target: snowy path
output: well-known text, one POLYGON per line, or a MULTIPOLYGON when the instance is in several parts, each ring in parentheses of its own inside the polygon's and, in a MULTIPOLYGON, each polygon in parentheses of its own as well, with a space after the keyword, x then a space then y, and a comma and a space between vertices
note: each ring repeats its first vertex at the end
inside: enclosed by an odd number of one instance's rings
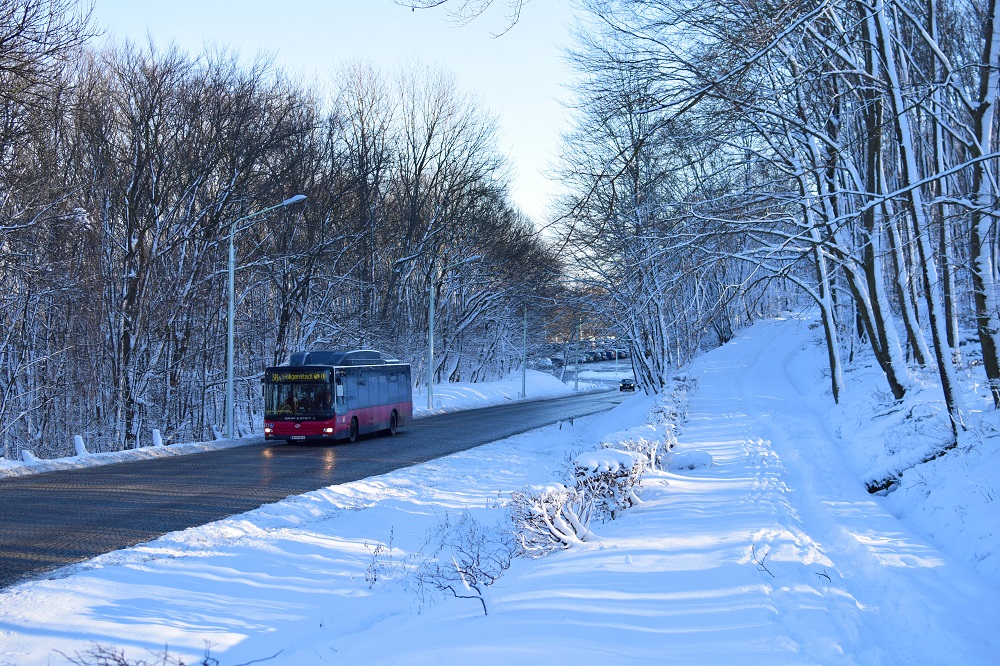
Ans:
MULTIPOLYGON (((804 336, 796 328, 806 323, 777 322, 753 327, 754 340, 736 340, 701 360, 700 387, 690 406, 691 417, 681 445, 711 452, 716 464, 699 478, 689 476, 685 482, 693 493, 673 518, 683 525, 712 505, 712 522, 698 521, 702 531, 731 537, 734 559, 742 547, 745 562, 751 545, 773 576, 758 571, 778 642, 786 638, 801 657, 823 663, 847 662, 880 663, 980 663, 983 654, 1000 655, 1000 598, 994 589, 980 590, 976 576, 906 530, 865 489, 845 465, 827 423, 828 398, 813 366, 820 353, 802 353, 804 336)), ((724 565, 727 554, 720 548, 714 552, 717 564, 724 565)))

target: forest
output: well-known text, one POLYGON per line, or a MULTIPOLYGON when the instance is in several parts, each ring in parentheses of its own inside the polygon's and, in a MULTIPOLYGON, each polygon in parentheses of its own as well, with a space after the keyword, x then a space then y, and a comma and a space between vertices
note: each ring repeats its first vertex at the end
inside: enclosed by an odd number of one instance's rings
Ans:
MULTIPOLYGON (((563 169, 572 191, 563 204, 564 260, 578 270, 584 283, 606 294, 616 321, 626 322, 642 383, 655 386, 708 342, 722 342, 755 317, 801 306, 817 310, 825 335, 831 398, 836 402, 844 392, 844 363, 871 354, 881 369, 891 401, 899 401, 928 375, 941 387, 955 440, 965 430, 969 413, 956 386, 956 367, 983 373, 995 406, 1000 406, 997 291, 998 136, 997 109, 1000 39, 995 0, 749 0, 734 2, 667 0, 583 0, 574 59, 579 81, 574 131, 567 138, 563 169)), ((519 9, 525 3, 508 0, 507 7, 519 9)))
MULTIPOLYGON (((93 451, 140 446, 155 427, 171 442, 216 437, 224 418, 227 243, 232 235, 236 249, 236 408, 239 433, 253 432, 260 413, 260 372, 298 348, 378 347, 414 363, 414 378, 423 377, 429 301, 435 303, 435 374, 439 381, 481 381, 520 368, 522 326, 529 330, 531 350, 553 341, 613 336, 630 345, 637 381, 657 393, 684 364, 758 318, 814 308, 825 334, 831 400, 842 397, 844 367, 859 356, 875 358, 892 399, 900 400, 928 375, 939 384, 956 439, 970 416, 956 385, 956 368, 977 369, 1000 407, 997 109, 1000 37, 995 0, 578 0, 571 125, 556 167, 563 186, 551 220, 529 220, 510 202, 507 161, 498 147, 496 118, 443 71, 416 65, 385 73, 364 62, 347 63, 323 89, 303 84, 263 60, 249 66, 225 50, 193 55, 131 44, 98 47, 86 7, 69 0, 4 2, 0 19, 0 271, 3 326, 0 353, 0 454, 13 459, 25 448, 43 456, 71 449, 70 436, 84 435, 93 451), (257 217, 247 217, 300 193, 306 200, 257 217)), ((502 5, 514 30, 525 0, 396 0, 414 8, 444 5, 461 21, 502 5)))
POLYGON ((324 92, 293 79, 265 60, 243 65, 237 54, 216 50, 194 56, 172 49, 125 44, 98 47, 86 5, 67 0, 18 0, 0 4, 0 177, 4 186, 0 209, 0 455, 16 460, 24 449, 43 457, 73 452, 73 435, 82 436, 92 452, 148 445, 154 428, 169 442, 211 439, 223 428, 226 378, 228 243, 232 234, 236 257, 234 340, 236 435, 260 430, 262 369, 303 348, 375 348, 412 361, 418 382, 424 378, 429 289, 435 291, 436 381, 478 381, 504 374, 521 365, 525 309, 531 299, 532 340, 543 339, 538 303, 551 303, 561 270, 554 253, 510 201, 507 162, 497 144, 497 121, 446 72, 417 64, 387 74, 364 62, 345 63, 324 92), (255 214, 300 194, 306 199, 262 215, 255 214))

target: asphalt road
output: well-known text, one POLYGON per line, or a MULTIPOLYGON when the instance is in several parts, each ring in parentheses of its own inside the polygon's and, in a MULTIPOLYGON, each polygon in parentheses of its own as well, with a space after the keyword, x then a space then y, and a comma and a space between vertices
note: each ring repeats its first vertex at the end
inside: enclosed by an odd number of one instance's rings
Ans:
POLYGON ((563 372, 563 368, 554 368, 546 371, 570 385, 574 384, 577 371, 580 375, 580 382, 584 384, 605 386, 609 389, 618 389, 620 378, 634 378, 630 359, 621 359, 617 361, 602 361, 590 363, 582 363, 578 365, 570 363, 563 372))
POLYGON ((560 421, 605 411, 625 399, 616 391, 451 413, 417 420, 393 436, 364 436, 353 444, 313 445, 257 442, 223 450, 0 480, 0 588, 97 555, 148 541, 161 535, 238 514, 293 495, 392 471, 560 421))

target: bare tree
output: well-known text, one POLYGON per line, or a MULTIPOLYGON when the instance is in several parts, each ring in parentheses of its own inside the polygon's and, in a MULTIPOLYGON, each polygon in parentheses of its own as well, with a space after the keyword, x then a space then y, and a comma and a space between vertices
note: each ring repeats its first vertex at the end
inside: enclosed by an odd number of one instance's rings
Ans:
MULTIPOLYGON (((754 302, 781 303, 783 283, 795 285, 818 304, 827 338, 833 396, 840 395, 839 330, 853 311, 896 399, 903 398, 912 383, 901 340, 918 366, 934 362, 957 436, 964 416, 952 369, 957 313, 950 252, 966 252, 943 218, 943 207, 965 201, 958 192, 962 182, 982 184, 994 194, 994 182, 974 176, 990 174, 988 151, 965 157, 960 146, 976 144, 975 97, 990 103, 994 67, 976 69, 985 77, 972 83, 954 62, 991 63, 992 7, 980 13, 900 0, 876 7, 855 3, 678 4, 659 0, 592 0, 585 4, 592 19, 577 61, 582 73, 583 146, 567 156, 579 187, 566 215, 571 232, 588 239, 616 235, 615 220, 657 215, 669 232, 631 232, 632 244, 641 247, 653 239, 658 261, 694 255, 703 271, 680 272, 704 280, 683 302, 698 303, 698 294, 710 294, 719 313, 714 320, 722 338, 734 304, 758 287, 754 302), (634 177, 665 144, 669 156, 693 155, 681 188, 664 187, 682 169, 641 182, 634 177), (977 30, 942 31, 937 19, 977 30), (623 142, 596 141, 615 126, 623 142), (852 303, 837 298, 836 284, 845 284, 852 303), (957 35, 981 34, 978 42, 957 35)), ((984 300, 991 291, 993 247, 977 254, 980 324, 997 310, 984 300)), ((670 304, 677 279, 653 290, 660 302, 670 304)), ((979 247, 985 250, 988 222, 979 228, 979 247)), ((667 328, 676 336, 685 317, 677 317, 667 328)), ((990 325, 980 340, 990 350, 990 325)), ((635 293, 627 301, 648 302, 635 293)), ((979 211, 991 210, 980 197, 979 211)))
POLYGON ((463 25, 467 24, 483 14, 494 4, 503 5, 507 24, 506 32, 518 22, 522 11, 528 0, 395 0, 398 4, 411 8, 414 12, 418 9, 429 9, 446 6, 451 19, 463 25))

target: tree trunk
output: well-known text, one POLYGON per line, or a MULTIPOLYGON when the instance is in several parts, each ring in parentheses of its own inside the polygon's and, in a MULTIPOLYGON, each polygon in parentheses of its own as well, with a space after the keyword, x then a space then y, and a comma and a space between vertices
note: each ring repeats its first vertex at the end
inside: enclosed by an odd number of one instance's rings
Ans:
POLYGON ((954 436, 958 437, 959 430, 964 430, 962 402, 947 341, 937 270, 931 245, 921 189, 918 183, 920 179, 915 154, 915 141, 911 128, 896 65, 896 58, 886 12, 874 10, 866 5, 870 19, 874 24, 877 43, 884 65, 885 78, 888 85, 901 166, 900 181, 906 188, 910 217, 924 280, 929 322, 933 339, 940 380, 951 422, 954 436))
POLYGON ((1000 325, 992 258, 989 244, 990 232, 999 224, 996 216, 988 212, 996 192, 991 191, 991 183, 983 157, 992 151, 994 105, 997 97, 1000 72, 994 62, 1000 50, 1000 23, 997 19, 997 0, 988 0, 982 57, 979 67, 980 81, 978 103, 972 114, 974 138, 969 148, 970 157, 973 161, 970 257, 977 329, 983 354, 984 367, 991 391, 995 408, 1000 408, 1000 325))

